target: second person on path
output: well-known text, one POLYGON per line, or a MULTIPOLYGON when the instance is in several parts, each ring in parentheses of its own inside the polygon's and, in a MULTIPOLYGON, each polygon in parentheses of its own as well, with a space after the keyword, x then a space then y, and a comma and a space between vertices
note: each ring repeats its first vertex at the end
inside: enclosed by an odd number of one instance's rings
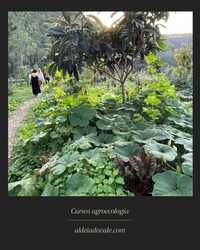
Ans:
POLYGON ((42 84, 45 80, 43 73, 39 67, 38 72, 39 81, 40 87, 42 84))
POLYGON ((31 82, 33 95, 36 96, 34 97, 39 96, 37 95, 41 93, 39 78, 37 70, 34 69, 31 74, 31 82))

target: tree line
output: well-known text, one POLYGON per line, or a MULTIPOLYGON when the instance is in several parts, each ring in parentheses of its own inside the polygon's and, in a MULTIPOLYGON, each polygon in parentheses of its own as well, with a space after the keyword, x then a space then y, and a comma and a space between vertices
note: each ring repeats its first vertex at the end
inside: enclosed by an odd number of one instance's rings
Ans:
POLYGON ((48 54, 49 49, 51 45, 50 41, 46 34, 49 26, 53 22, 54 22, 62 16, 60 12, 38 11, 40 12, 32 11, 13 11, 8 13, 8 77, 18 78, 22 78, 27 75, 27 71, 29 71, 35 67, 41 66, 43 62, 48 54))

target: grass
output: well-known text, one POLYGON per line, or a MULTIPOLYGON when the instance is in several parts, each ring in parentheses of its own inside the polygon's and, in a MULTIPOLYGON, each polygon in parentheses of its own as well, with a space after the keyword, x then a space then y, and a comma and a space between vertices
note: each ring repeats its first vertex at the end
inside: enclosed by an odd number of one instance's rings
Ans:
POLYGON ((32 96, 32 92, 31 87, 32 86, 23 84, 24 85, 13 85, 11 89, 8 91, 10 92, 8 98, 8 107, 9 113, 14 111, 26 101, 30 99, 32 96))

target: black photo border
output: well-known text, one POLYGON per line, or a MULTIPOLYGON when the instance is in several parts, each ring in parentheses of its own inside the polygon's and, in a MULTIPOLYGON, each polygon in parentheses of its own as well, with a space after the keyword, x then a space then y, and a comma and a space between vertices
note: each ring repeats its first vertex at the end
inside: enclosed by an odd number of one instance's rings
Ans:
MULTIPOLYGON (((165 248, 176 248, 170 243, 176 240, 178 249, 191 248, 192 240, 196 239, 198 242, 198 229, 196 232, 193 225, 199 223, 200 173, 200 165, 198 147, 200 139, 198 114, 200 105, 200 95, 199 91, 200 77, 200 47, 200 29, 198 24, 200 23, 200 13, 197 6, 192 6, 192 2, 158 1, 134 1, 108 2, 103 4, 103 2, 70 1, 15 1, 7 0, 6 3, 1 3, 0 17, 1 29, 1 38, 0 42, 1 50, 0 111, 1 116, 0 129, 1 134, 0 139, 0 218, 0 223, 3 233, 9 236, 10 240, 6 241, 7 249, 11 249, 12 244, 16 247, 20 247, 25 246, 25 250, 30 248, 28 246, 47 249, 49 246, 58 249, 62 249, 60 244, 66 248, 73 247, 84 242, 96 244, 99 240, 103 241, 112 240, 113 244, 113 248, 117 247, 129 247, 124 245, 125 242, 134 248, 139 247, 141 248, 152 247, 160 249, 165 248), (188 11, 193 11, 193 59, 194 63, 193 70, 193 93, 194 97, 193 102, 193 170, 193 197, 100 197, 96 198, 92 197, 8 197, 7 192, 8 119, 7 72, 8 47, 7 34, 7 15, 8 11, 36 11, 89 10, 93 11, 102 10, 132 10, 130 9, 145 10, 188 11), (73 229, 77 222, 69 221, 70 216, 70 209, 74 207, 79 208, 125 208, 130 209, 130 215, 131 221, 127 222, 118 222, 118 225, 127 227, 127 234, 122 235, 118 234, 114 235, 110 234, 83 234, 78 236, 73 233, 73 229)), ((98 225, 104 226, 106 222, 98 222, 98 225)), ((87 225, 97 225, 93 222, 87 222, 87 225)), ((109 222, 109 225, 116 225, 116 222, 109 222)))

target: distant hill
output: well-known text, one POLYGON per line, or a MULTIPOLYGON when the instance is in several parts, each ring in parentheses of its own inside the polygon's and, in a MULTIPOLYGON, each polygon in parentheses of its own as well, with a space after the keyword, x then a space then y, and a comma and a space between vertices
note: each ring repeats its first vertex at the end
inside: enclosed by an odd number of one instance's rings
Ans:
POLYGON ((193 39, 192 34, 169 34, 171 35, 166 34, 168 35, 163 35, 163 36, 166 40, 167 45, 169 46, 168 50, 163 53, 160 53, 161 58, 165 61, 170 65, 174 66, 175 64, 175 60, 173 56, 173 54, 171 50, 172 47, 175 48, 179 49, 183 44, 187 44, 191 46, 192 46, 193 39))
POLYGON ((171 46, 175 47, 176 48, 180 48, 182 44, 187 44, 192 45, 192 34, 172 34, 170 35, 164 35, 164 39, 165 38, 168 45, 171 46))

